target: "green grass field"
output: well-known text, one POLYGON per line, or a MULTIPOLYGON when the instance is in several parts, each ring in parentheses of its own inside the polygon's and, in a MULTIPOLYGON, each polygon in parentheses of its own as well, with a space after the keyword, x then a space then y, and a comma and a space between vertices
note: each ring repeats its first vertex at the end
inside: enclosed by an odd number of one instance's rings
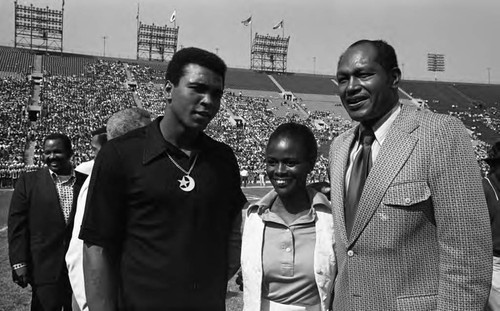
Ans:
MULTIPOLYGON (((22 289, 12 282, 11 271, 8 256, 7 234, 6 227, 8 208, 12 192, 8 191, 0 190, 0 279, 0 311, 20 311, 29 310, 31 296, 31 292, 29 288, 22 289)), ((237 311, 242 310, 242 293, 232 278, 228 284, 228 289, 226 301, 227 311, 237 311)), ((244 192, 250 202, 254 202, 270 190, 268 186, 267 188, 243 188, 244 192)))

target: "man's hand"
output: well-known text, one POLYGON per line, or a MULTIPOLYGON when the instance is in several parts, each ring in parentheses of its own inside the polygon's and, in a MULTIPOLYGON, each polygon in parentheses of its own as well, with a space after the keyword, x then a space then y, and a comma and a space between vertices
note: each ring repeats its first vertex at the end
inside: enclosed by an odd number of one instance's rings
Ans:
POLYGON ((330 189, 331 191, 330 184, 327 182, 315 182, 317 183, 313 183, 306 186, 309 187, 310 187, 316 190, 317 191, 323 193, 330 201, 330 189))
POLYGON ((29 275, 29 270, 27 266, 22 267, 17 269, 13 269, 12 273, 13 277, 13 281, 21 287, 24 288, 31 282, 31 279, 29 275))

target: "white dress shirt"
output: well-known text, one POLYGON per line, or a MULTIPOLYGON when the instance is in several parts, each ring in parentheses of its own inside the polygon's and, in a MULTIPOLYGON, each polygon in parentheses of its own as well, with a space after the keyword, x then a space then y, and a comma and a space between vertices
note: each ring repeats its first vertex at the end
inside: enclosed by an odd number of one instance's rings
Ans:
MULTIPOLYGON (((372 144, 371 149, 371 155, 372 163, 375 164, 376 159, 384 141, 394 121, 399 114, 401 110, 401 104, 397 104, 391 111, 389 111, 386 115, 376 122, 372 128, 375 135, 375 139, 372 144)), ((358 139, 355 141, 350 153, 348 166, 345 177, 345 190, 347 191, 350 179, 353 163, 355 158, 362 148, 362 146, 359 142, 359 134, 357 134, 358 139)))
POLYGON ((87 195, 91 176, 89 175, 86 179, 80 190, 77 200, 77 206, 74 221, 74 225, 68 250, 65 257, 68 271, 69 278, 75 299, 81 311, 89 311, 86 299, 84 279, 83 268, 83 240, 78 239, 85 209, 87 195))

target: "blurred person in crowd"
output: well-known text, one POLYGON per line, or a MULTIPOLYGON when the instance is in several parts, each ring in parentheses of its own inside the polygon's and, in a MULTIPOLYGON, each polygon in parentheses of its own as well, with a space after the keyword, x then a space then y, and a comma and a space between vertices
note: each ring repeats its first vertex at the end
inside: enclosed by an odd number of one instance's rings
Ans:
POLYGON ((73 153, 71 142, 68 136, 56 133, 46 136, 43 143, 43 160, 48 167, 21 175, 12 196, 8 219, 8 231, 9 255, 14 282, 23 288, 30 284, 32 289, 31 310, 71 310, 71 299, 72 293, 64 258, 71 235, 76 205, 76 200, 85 175, 74 171, 71 161, 73 153))
POLYGON ((483 187, 485 192, 490 216, 490 220, 492 232, 493 252, 493 264, 492 281, 488 303, 486 310, 491 311, 500 310, 500 141, 494 144, 488 151, 488 156, 485 160, 489 167, 489 173, 483 179, 483 187))
POLYGON ((243 167, 241 171, 240 172, 241 179, 242 181, 242 185, 243 187, 247 187, 249 176, 249 172, 246 167, 243 167))
POLYGON ((11 171, 11 178, 12 182, 11 183, 13 188, 15 188, 15 186, 22 172, 22 169, 24 165, 21 163, 16 163, 11 171))
POLYGON ((263 169, 258 171, 259 182, 260 186, 265 186, 265 171, 263 169))
MULTIPOLYGON (((86 200, 90 181, 90 176, 88 176, 82 186, 78 197, 77 206, 71 240, 65 257, 68 270, 69 278, 75 299, 79 310, 85 311, 89 309, 86 298, 85 291, 83 265, 83 241, 78 238, 85 209, 86 200)), ((149 112, 141 108, 134 107, 125 109, 117 112, 111 116, 107 123, 105 135, 107 135, 106 139, 101 139, 101 143, 96 152, 108 141, 122 135, 134 129, 142 127, 151 123, 151 118, 149 112)), ((77 309, 75 305, 72 309, 77 309)), ((91 173, 92 167, 89 168, 91 173)))
POLYGON ((7 187, 9 183, 8 182, 8 175, 9 175, 7 166, 5 165, 1 165, 0 168, 0 187, 2 188, 7 187))
MULTIPOLYGON (((91 136, 92 136, 90 144, 91 146, 93 157, 95 158, 102 146, 106 143, 107 139, 106 131, 106 127, 101 127, 91 132, 91 136)), ((94 163, 94 159, 84 162, 83 162, 76 167, 75 170, 82 173, 86 175, 90 175, 94 163)))
POLYGON ((241 243, 241 210, 247 201, 241 190, 238 164, 231 148, 206 136, 204 130, 219 110, 224 87, 226 64, 215 54, 196 48, 185 48, 175 53, 167 67, 165 91, 166 102, 164 114, 148 126, 128 133, 107 143, 100 151, 93 169, 80 237, 85 242, 83 262, 87 299, 90 310, 115 310, 118 288, 122 299, 120 306, 126 310, 224 310, 227 281, 238 269, 241 243))
POLYGON ((243 232, 241 262, 244 288, 244 310, 263 311, 291 310, 324 311, 328 310, 337 268, 335 263, 333 223, 330 204, 325 195, 310 188, 306 188, 307 177, 314 167, 317 156, 317 144, 313 133, 307 126, 295 123, 286 123, 279 126, 270 136, 265 153, 266 171, 274 189, 257 202, 248 208, 243 232))
POLYGON ((330 151, 331 200, 335 227, 335 251, 339 268, 334 293, 333 310, 461 310, 466 311, 483 310, 487 300, 491 279, 491 235, 487 208, 478 167, 468 135, 462 123, 455 118, 422 110, 412 106, 400 104, 398 90, 401 74, 394 49, 384 41, 361 40, 351 45, 338 59, 337 77, 341 100, 350 117, 360 123, 334 139, 330 151))

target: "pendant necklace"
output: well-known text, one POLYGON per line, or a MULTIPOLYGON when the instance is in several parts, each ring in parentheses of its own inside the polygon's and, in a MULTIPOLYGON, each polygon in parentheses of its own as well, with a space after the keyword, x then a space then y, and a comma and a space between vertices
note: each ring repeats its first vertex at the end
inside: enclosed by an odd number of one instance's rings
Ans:
POLYGON ((186 192, 188 192, 192 191, 195 187, 195 183, 194 179, 190 176, 190 174, 194 167, 196 163, 198 156, 198 154, 196 154, 195 158, 188 171, 184 170, 170 155, 167 151, 166 153, 169 158, 175 166, 185 174, 182 178, 182 179, 178 180, 180 189, 186 192))

